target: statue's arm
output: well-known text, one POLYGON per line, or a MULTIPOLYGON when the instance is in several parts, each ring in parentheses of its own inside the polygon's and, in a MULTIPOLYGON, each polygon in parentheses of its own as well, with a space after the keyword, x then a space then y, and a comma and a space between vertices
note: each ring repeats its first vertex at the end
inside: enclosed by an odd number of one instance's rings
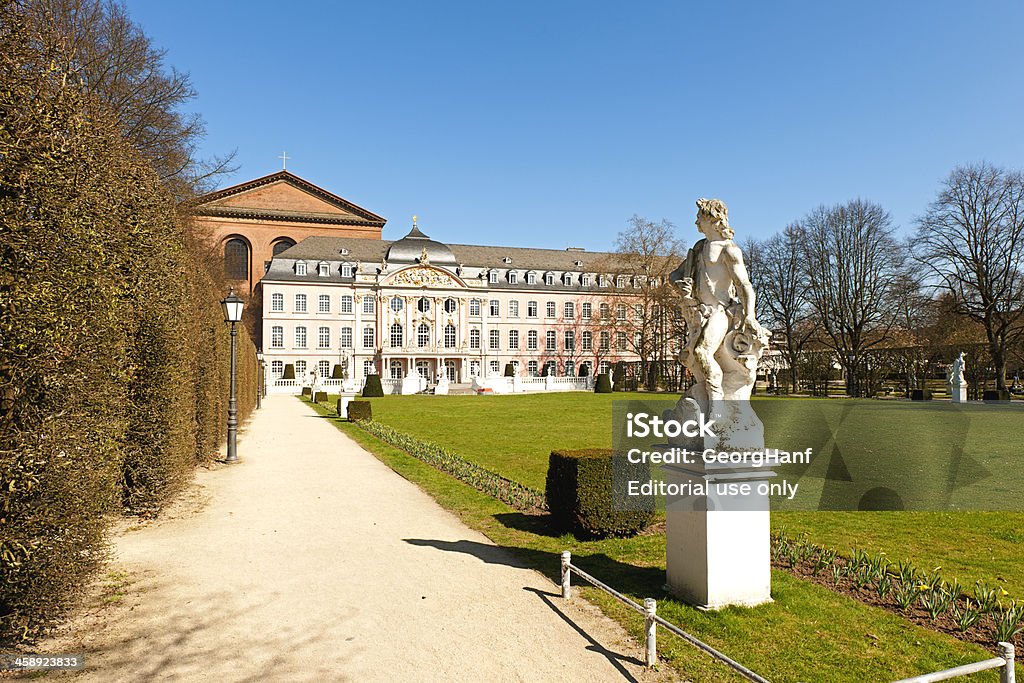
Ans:
POLYGON ((743 304, 745 321, 749 323, 756 323, 756 296, 743 260, 742 252, 737 244, 733 243, 725 249, 730 276, 743 304))

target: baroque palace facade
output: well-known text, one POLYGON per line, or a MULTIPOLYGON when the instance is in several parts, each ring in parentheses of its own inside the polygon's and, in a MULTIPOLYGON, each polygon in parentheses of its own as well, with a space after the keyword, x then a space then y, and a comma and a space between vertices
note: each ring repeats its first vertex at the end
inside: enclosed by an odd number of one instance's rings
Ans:
POLYGON ((330 377, 339 365, 347 377, 360 383, 371 372, 393 381, 419 376, 431 381, 444 376, 451 382, 469 382, 473 377, 503 374, 510 363, 519 377, 542 375, 573 377, 607 371, 616 361, 637 361, 629 330, 631 281, 610 275, 612 255, 575 249, 558 250, 448 244, 430 239, 415 224, 407 235, 396 242, 379 239, 384 219, 284 171, 202 197, 197 211, 199 231, 223 253, 226 273, 253 296, 256 330, 271 381, 291 364, 300 383, 315 372, 319 378, 330 377), (325 221, 319 230, 313 220, 325 221))

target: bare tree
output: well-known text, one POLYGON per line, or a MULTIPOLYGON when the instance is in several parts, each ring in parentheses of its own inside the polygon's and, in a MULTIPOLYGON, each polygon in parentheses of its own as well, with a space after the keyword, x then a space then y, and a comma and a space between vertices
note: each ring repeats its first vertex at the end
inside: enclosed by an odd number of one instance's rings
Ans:
POLYGON ((894 230, 889 214, 879 205, 859 199, 831 207, 821 206, 804 218, 800 227, 810 303, 829 347, 834 350, 845 372, 848 395, 860 395, 862 367, 867 350, 887 340, 898 311, 894 288, 905 261, 902 245, 893 236, 894 230))
POLYGON ((937 287, 951 294, 957 311, 983 325, 994 368, 997 389, 1006 390, 1006 369, 1009 350, 1024 337, 1024 272, 1024 177, 1020 172, 1007 170, 984 163, 956 168, 944 182, 938 196, 918 223, 915 256, 933 277, 937 287))
POLYGON ((670 354, 669 332, 672 328, 672 312, 678 304, 678 297, 668 277, 681 260, 685 245, 675 236, 675 226, 665 219, 655 222, 635 215, 629 219, 627 228, 617 236, 615 259, 604 267, 615 279, 616 288, 629 295, 629 311, 625 320, 616 320, 617 330, 626 333, 628 346, 640 358, 641 376, 649 388, 654 388, 656 377, 651 365, 664 365, 670 354))
POLYGON ((126 140, 147 158, 166 186, 180 198, 208 190, 218 175, 235 170, 230 166, 234 154, 204 160, 198 157, 198 145, 205 133, 204 122, 198 113, 186 113, 182 108, 197 95, 187 74, 165 64, 165 51, 156 48, 138 25, 132 21, 123 5, 112 0, 30 0, 26 4, 29 17, 41 27, 41 35, 56 37, 71 68, 78 73, 87 92, 115 118, 126 140))
POLYGON ((816 328, 810 323, 812 311, 809 296, 809 279, 804 259, 804 237, 799 224, 790 224, 780 234, 776 234, 761 243, 749 242, 746 246, 748 269, 757 297, 758 316, 769 328, 782 333, 782 339, 772 339, 779 345, 789 367, 790 379, 794 391, 798 390, 800 353, 816 328))

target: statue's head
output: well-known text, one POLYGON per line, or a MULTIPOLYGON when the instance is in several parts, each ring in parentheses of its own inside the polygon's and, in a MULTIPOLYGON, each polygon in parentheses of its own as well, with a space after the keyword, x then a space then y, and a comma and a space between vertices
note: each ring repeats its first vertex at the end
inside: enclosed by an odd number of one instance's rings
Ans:
POLYGON ((718 199, 709 199, 701 198, 696 201, 698 212, 696 223, 698 230, 711 239, 715 236, 708 233, 712 228, 721 235, 723 239, 733 239, 734 233, 728 223, 728 210, 724 202, 718 199))

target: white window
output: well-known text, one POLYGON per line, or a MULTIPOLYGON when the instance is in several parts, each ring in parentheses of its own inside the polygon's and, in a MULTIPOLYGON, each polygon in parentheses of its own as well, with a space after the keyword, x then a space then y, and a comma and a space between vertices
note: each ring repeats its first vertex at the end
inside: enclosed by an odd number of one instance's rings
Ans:
POLYGON ((642 320, 644 316, 644 309, 642 305, 637 304, 633 306, 634 319, 638 321, 642 320))
POLYGON ((296 262, 295 267, 295 271, 296 275, 303 276, 307 275, 307 267, 305 262, 296 262))
POLYGON ((455 299, 450 298, 445 300, 444 305, 444 311, 450 314, 455 312, 457 308, 457 303, 455 299))
POLYGON ((573 319, 575 316, 575 307, 573 302, 564 302, 564 318, 569 319, 573 319))
POLYGON ((509 350, 519 350, 519 330, 509 330, 509 350))
POLYGON ((535 285, 536 283, 536 273, 534 272, 528 272, 527 275, 527 284, 531 285, 535 285))
POLYGON ((616 318, 619 320, 626 320, 626 315, 627 309, 625 304, 618 304, 616 310, 616 318))
POLYGON ((479 299, 471 299, 469 303, 469 316, 480 316, 481 303, 479 299))
POLYGON ((634 349, 640 350, 639 349, 643 348, 643 336, 642 332, 638 331, 634 333, 634 349))
POLYGON ((363 365, 363 372, 364 376, 368 376, 376 373, 376 369, 374 364, 372 360, 364 360, 363 365))
POLYGON ((539 366, 538 361, 532 360, 527 362, 528 375, 532 377, 536 377, 539 372, 539 366))
POLYGON ((624 288, 626 285, 626 277, 621 275, 616 277, 616 288, 624 288))
POLYGON ((621 331, 616 333, 616 351, 626 351, 627 340, 626 333, 621 331))
POLYGON ((390 331, 390 346, 393 348, 399 348, 403 346, 404 342, 403 326, 400 323, 396 322, 392 324, 390 331))
POLYGON ((564 349, 567 351, 575 351, 575 332, 572 330, 566 330, 564 333, 564 349))
POLYGON ((565 362, 565 377, 571 377, 575 376, 575 365, 574 361, 569 360, 565 362))
POLYGON ((535 330, 529 330, 527 333, 527 350, 538 350, 538 332, 535 330))
POLYGON ((519 277, 515 271, 510 270, 508 273, 508 284, 513 285, 519 284, 519 277))
POLYGON ((551 351, 556 351, 556 332, 553 330, 548 330, 546 333, 546 350, 551 351))
POLYGON ((330 298, 331 298, 329 294, 322 294, 318 296, 318 313, 324 314, 325 313, 330 313, 330 298))
POLYGON ((353 328, 345 326, 341 328, 340 345, 343 348, 352 348, 353 344, 353 328))
POLYGON ((329 264, 325 263, 319 263, 318 266, 318 276, 323 277, 327 277, 329 274, 329 264))
POLYGON ((588 287, 591 285, 591 276, 588 274, 583 274, 581 277, 581 285, 588 287))
POLYGON ((469 331, 469 344, 471 349, 479 349, 481 346, 481 330, 474 328, 469 331))
POLYGON ((343 264, 341 268, 341 273, 342 277, 347 278, 354 277, 354 266, 350 264, 343 264))
POLYGON ((296 378, 300 381, 305 381, 306 377, 307 368, 307 364, 305 360, 296 360, 294 366, 296 378))
POLYGON ((545 273, 544 277, 544 281, 545 285, 549 285, 549 286, 554 284, 554 273, 545 273))
POLYGON ((527 317, 536 318, 538 314, 538 305, 536 301, 529 301, 527 305, 527 317))
POLYGON ((397 313, 403 310, 404 304, 404 300, 400 297, 396 296, 390 299, 390 306, 391 310, 397 313))
POLYGON ((500 366, 499 361, 495 360, 489 361, 490 374, 498 374, 500 370, 500 366))
POLYGON ((610 362, 607 360, 602 360, 599 365, 599 374, 607 374, 610 369, 610 362))
POLYGON ((426 347, 430 345, 431 332, 428 324, 422 323, 417 327, 417 343, 418 347, 426 347))
POLYGON ((498 280, 498 273, 495 269, 488 272, 488 280, 489 284, 497 284, 498 280))
POLYGON ((296 294, 294 297, 294 306, 295 312, 302 313, 307 312, 307 298, 306 294, 296 294))
POLYGON ((600 338, 599 347, 600 351, 610 351, 610 333, 607 331, 600 331, 600 338))
POLYGON ((500 350, 500 334, 499 330, 493 329, 489 331, 489 348, 492 350, 500 350))
POLYGON ((330 341, 331 339, 330 328, 325 326, 318 327, 318 348, 323 349, 330 348, 330 341))
POLYGON ((489 316, 494 317, 498 317, 500 314, 500 304, 498 300, 493 299, 489 301, 489 316))
POLYGON ((283 326, 273 326, 271 329, 271 348, 283 348, 283 326))
POLYGON ((371 295, 364 295, 362 299, 362 312, 365 314, 373 314, 375 311, 375 298, 371 295))
POLYGON ((431 309, 431 301, 426 297, 421 297, 417 303, 417 310, 422 313, 428 313, 431 309))
POLYGON ((592 316, 592 304, 589 302, 585 302, 581 304, 581 315, 584 320, 590 320, 592 316))
POLYGON ((275 293, 271 295, 271 312, 284 312, 284 295, 281 293, 275 293))
POLYGON ((363 330, 363 348, 375 348, 375 328, 372 326, 366 326, 363 330))
POLYGON ((450 323, 445 326, 443 336, 445 348, 455 348, 456 344, 456 327, 450 323))
POLYGON ((390 364, 390 375, 391 379, 402 379, 403 373, 402 361, 398 360, 391 360, 389 366, 390 364))
POLYGON ((562 281, 564 285, 568 286, 572 284, 572 273, 564 273, 562 277, 562 281))
POLYGON ((600 319, 608 319, 610 315, 610 307, 608 303, 601 303, 599 308, 600 312, 600 319))
POLYGON ((554 318, 556 315, 556 303, 552 301, 548 301, 550 302, 546 302, 546 317, 550 318, 554 318))
POLYGON ((326 360, 322 360, 318 362, 318 376, 322 379, 329 378, 330 374, 330 362, 326 360))
POLYGON ((519 303, 516 299, 508 302, 509 314, 508 312, 509 317, 519 317, 519 303))
POLYGON ((280 378, 283 374, 284 366, 283 361, 279 360, 275 360, 271 362, 271 373, 272 377, 276 379, 280 378))
POLYGON ((307 332, 306 327, 300 326, 295 328, 294 335, 294 344, 295 348, 306 348, 307 344, 307 332))
POLYGON ((340 303, 340 312, 343 314, 349 314, 353 313, 354 309, 354 299, 352 295, 342 295, 340 303))
POLYGON ((593 351, 593 343, 592 332, 588 331, 583 331, 581 335, 581 345, 582 351, 593 351))
POLYGON ((554 376, 556 373, 556 363, 554 360, 550 360, 545 363, 545 369, 548 376, 554 376))

